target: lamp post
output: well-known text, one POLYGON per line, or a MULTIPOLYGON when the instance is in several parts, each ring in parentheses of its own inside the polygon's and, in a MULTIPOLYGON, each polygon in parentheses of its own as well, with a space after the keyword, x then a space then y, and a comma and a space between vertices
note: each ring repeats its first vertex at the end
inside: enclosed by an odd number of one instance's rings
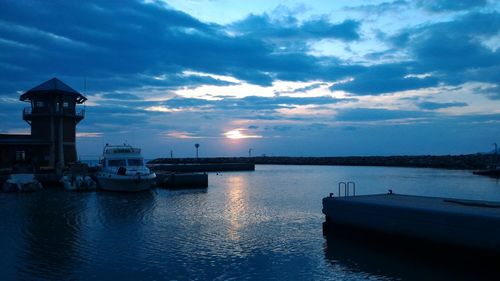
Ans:
POLYGON ((494 154, 497 155, 497 143, 493 143, 494 149, 494 154))
POLYGON ((248 152, 249 156, 250 158, 251 156, 251 154, 253 150, 253 148, 249 148, 248 152))
POLYGON ((196 158, 198 161, 198 154, 199 146, 201 146, 197 143, 195 144, 196 152, 196 158))

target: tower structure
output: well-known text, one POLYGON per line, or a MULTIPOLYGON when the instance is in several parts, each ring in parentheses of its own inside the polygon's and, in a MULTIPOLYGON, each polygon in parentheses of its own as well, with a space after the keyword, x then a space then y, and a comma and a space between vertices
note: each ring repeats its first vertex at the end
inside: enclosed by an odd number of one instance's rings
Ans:
POLYGON ((37 159, 47 164, 52 167, 56 167, 56 170, 61 171, 66 164, 77 160, 76 143, 76 125, 85 117, 85 110, 76 108, 78 104, 83 104, 87 99, 82 95, 58 79, 53 78, 29 90, 20 96, 20 100, 31 104, 23 110, 23 118, 31 127, 31 138, 42 142, 48 145, 43 151, 38 151, 37 159))

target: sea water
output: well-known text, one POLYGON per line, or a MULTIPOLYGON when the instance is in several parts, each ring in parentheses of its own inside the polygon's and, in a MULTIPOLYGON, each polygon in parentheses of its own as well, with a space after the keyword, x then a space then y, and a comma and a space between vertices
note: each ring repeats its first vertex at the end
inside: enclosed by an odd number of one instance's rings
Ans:
POLYGON ((0 280, 274 280, 432 280, 455 279, 475 277, 476 271, 461 273, 462 267, 446 266, 414 258, 411 253, 395 255, 379 247, 374 249, 352 241, 323 236, 322 225, 325 216, 321 213, 321 199, 329 194, 338 192, 338 182, 353 181, 356 185, 356 194, 386 193, 390 188, 394 193, 500 201, 500 184, 498 180, 474 175, 469 171, 383 167, 305 166, 257 165, 255 171, 210 173, 208 189, 176 190, 155 189, 148 192, 129 194, 106 192, 72 192, 54 188, 34 193, 20 194, 0 194, 0 280))

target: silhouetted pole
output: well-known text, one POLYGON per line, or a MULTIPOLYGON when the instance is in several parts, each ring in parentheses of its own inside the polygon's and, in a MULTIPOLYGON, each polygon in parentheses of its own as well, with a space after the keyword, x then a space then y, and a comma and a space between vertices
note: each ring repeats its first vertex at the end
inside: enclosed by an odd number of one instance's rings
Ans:
POLYGON ((200 146, 197 142, 195 145, 196 151, 196 159, 198 160, 199 157, 198 156, 199 145, 200 146))
POLYGON ((494 154, 497 155, 497 143, 493 143, 494 147, 494 154))
POLYGON ((173 150, 170 150, 170 157, 173 158, 173 150))
POLYGON ((249 157, 251 157, 251 154, 253 149, 251 147, 248 151, 249 157))

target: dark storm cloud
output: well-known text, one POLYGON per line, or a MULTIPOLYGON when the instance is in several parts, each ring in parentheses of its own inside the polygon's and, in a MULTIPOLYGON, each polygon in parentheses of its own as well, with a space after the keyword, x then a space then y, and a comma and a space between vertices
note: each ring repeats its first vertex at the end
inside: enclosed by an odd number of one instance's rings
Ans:
POLYGON ((487 4, 487 0, 417 0, 417 6, 426 10, 434 12, 440 12, 453 11, 468 10, 484 6, 487 4))
POLYGON ((426 110, 433 110, 446 108, 455 107, 464 107, 468 105, 467 103, 461 102, 449 102, 445 103, 427 102, 423 102, 416 104, 420 107, 419 108, 426 110))

